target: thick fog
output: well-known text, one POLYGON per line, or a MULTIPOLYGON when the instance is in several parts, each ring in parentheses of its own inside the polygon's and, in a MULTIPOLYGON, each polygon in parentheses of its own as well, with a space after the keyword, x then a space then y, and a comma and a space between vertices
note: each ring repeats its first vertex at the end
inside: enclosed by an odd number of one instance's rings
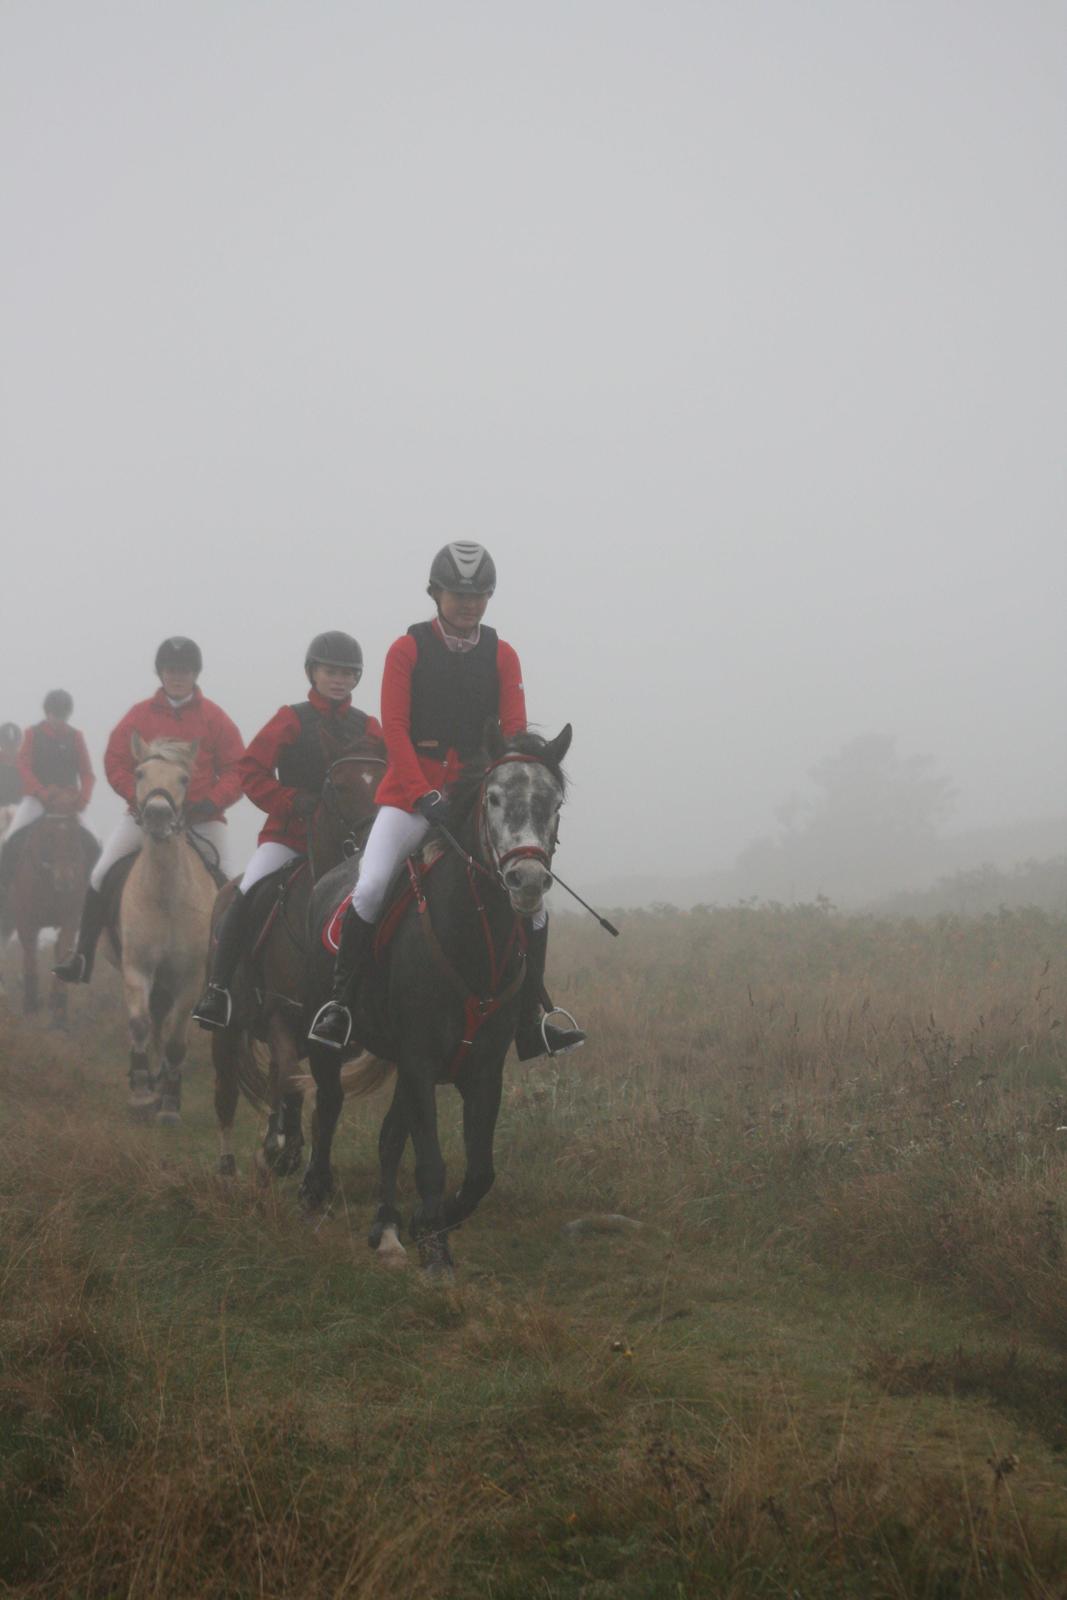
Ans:
MULTIPOLYGON (((361 639, 369 665, 356 702, 374 711, 387 644, 428 610, 429 558, 450 538, 484 541, 501 579, 487 617, 520 651, 532 721, 576 728, 560 870, 577 885, 677 882, 725 867, 814 793, 809 773, 854 740, 894 741, 901 764, 924 755, 955 792, 937 822, 948 833, 1054 818, 1067 810, 1064 723, 1067 11, 1054 3, 816 0, 807 5, 541 0, 541 4, 246 0, 155 4, 7 0, 0 13, 2 180, 2 720, 35 721, 46 689, 68 687, 99 771, 106 733, 132 702, 153 692, 152 654, 164 634, 192 634, 207 657, 202 684, 250 737, 280 703, 302 696, 304 645, 319 628, 347 628, 361 639)), ((236 860, 250 848, 258 815, 244 801, 234 815, 236 860)), ((102 780, 89 820, 105 830, 122 809, 102 780)))

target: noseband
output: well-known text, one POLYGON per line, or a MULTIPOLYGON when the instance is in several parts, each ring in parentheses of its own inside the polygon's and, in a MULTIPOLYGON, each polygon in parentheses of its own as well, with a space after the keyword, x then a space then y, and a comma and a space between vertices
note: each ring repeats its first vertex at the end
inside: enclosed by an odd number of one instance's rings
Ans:
POLYGON ((180 826, 184 810, 184 801, 180 804, 176 802, 173 796, 166 788, 156 787, 148 792, 142 801, 138 802, 137 813, 137 820, 143 827, 144 823, 144 810, 150 801, 157 798, 162 798, 168 803, 173 814, 175 829, 180 826))

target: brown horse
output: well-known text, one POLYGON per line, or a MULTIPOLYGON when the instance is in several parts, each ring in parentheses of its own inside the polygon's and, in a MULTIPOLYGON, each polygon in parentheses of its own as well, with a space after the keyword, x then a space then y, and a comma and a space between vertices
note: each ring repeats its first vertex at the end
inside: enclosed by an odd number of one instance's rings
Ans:
POLYGON ((135 805, 145 840, 138 854, 117 865, 101 890, 109 904, 107 915, 109 958, 121 968, 130 1039, 129 1110, 137 1116, 155 1115, 162 1124, 180 1122, 181 1084, 190 1014, 204 979, 211 913, 217 886, 206 863, 185 832, 185 802, 198 744, 160 738, 147 744, 134 732, 131 743, 137 763, 135 805))
MULTIPOLYGON (((39 934, 43 928, 57 929, 56 958, 62 961, 70 951, 77 933, 79 914, 91 868, 100 848, 72 814, 48 812, 26 827, 24 839, 15 838, 21 850, 5 905, 1 934, 6 938, 16 931, 21 946, 23 969, 23 1014, 36 1013, 40 1002, 37 962, 39 934)), ((49 993, 49 1007, 53 1026, 66 1027, 68 994, 65 986, 55 980, 49 993)))
MULTIPOLYGON (((251 892, 261 904, 252 907, 252 951, 241 960, 233 985, 234 1015, 230 1028, 212 1034, 212 1056, 216 1075, 215 1104, 220 1140, 219 1175, 236 1175, 232 1136, 239 1093, 269 1117, 263 1139, 256 1153, 256 1166, 263 1177, 292 1175, 300 1165, 303 1146, 303 1090, 296 1086, 300 1063, 307 1053, 304 990, 307 910, 313 883, 362 845, 374 814, 374 797, 385 766, 385 747, 375 738, 342 745, 323 728, 320 733, 329 764, 320 802, 308 825, 308 860, 262 881, 251 892)), ((233 893, 237 879, 219 893, 213 920, 215 927, 233 893)))

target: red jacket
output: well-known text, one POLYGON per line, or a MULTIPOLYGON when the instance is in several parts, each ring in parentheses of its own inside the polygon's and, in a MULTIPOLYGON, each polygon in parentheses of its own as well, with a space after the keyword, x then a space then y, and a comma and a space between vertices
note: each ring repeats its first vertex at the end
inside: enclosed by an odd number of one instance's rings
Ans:
MULTIPOLYGON (((267 824, 259 834, 258 843, 276 842, 285 845, 299 853, 306 852, 306 821, 291 809, 300 790, 281 784, 276 772, 283 750, 299 741, 301 725, 293 706, 286 705, 280 708, 251 741, 239 765, 240 780, 243 791, 251 801, 268 815, 267 824)), ((350 695, 341 701, 329 701, 312 688, 307 697, 310 703, 328 719, 338 719, 351 705, 350 695)), ((367 738, 382 739, 382 729, 377 720, 367 716, 366 732, 367 738)))
POLYGON ((26 729, 18 753, 17 764, 25 794, 36 798, 46 805, 58 805, 80 812, 88 806, 95 784, 95 776, 83 735, 76 729, 68 729, 74 736, 77 766, 77 787, 70 789, 42 781, 35 769, 35 756, 47 756, 42 746, 46 740, 58 738, 58 733, 47 721, 26 729))
MULTIPOLYGON (((444 763, 418 754, 410 738, 411 678, 419 654, 415 639, 407 633, 392 643, 384 665, 381 696, 382 722, 389 764, 377 792, 377 803, 413 812, 419 798, 434 789, 444 789, 456 778, 462 764, 455 750, 450 750, 444 763)), ((527 724, 524 689, 519 659, 512 646, 499 639, 497 650, 497 667, 499 679, 499 718, 505 738, 525 730, 527 724)))
POLYGON ((207 799, 214 806, 216 820, 240 798, 241 790, 238 766, 244 747, 238 728, 219 706, 204 697, 196 687, 190 700, 179 707, 173 707, 161 687, 152 698, 134 705, 110 734, 103 761, 110 786, 132 807, 136 792, 135 766, 131 740, 135 732, 146 742, 160 738, 200 742, 186 802, 190 806, 207 799))

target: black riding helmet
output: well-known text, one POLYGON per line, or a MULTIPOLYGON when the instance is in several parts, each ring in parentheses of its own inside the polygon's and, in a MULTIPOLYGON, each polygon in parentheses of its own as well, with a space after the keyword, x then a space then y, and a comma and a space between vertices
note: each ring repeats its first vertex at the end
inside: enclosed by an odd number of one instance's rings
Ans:
POLYGON ((305 660, 305 668, 309 681, 312 681, 312 667, 316 665, 347 668, 355 671, 357 685, 362 675, 363 667, 363 655, 361 647, 357 640, 343 631, 333 630, 317 634, 308 647, 305 660))
POLYGON ((492 558, 482 545, 472 542, 453 542, 442 548, 433 559, 429 575, 428 592, 432 594, 437 587, 455 593, 492 596, 496 586, 496 569, 492 558))
POLYGON ((201 649, 193 640, 182 636, 174 636, 164 640, 157 651, 155 659, 155 669, 158 676, 166 668, 177 671, 190 671, 198 677, 203 665, 201 649))
POLYGON ((47 694, 43 702, 43 708, 46 715, 53 715, 65 720, 71 716, 74 708, 73 699, 67 691, 60 689, 54 689, 47 694))

